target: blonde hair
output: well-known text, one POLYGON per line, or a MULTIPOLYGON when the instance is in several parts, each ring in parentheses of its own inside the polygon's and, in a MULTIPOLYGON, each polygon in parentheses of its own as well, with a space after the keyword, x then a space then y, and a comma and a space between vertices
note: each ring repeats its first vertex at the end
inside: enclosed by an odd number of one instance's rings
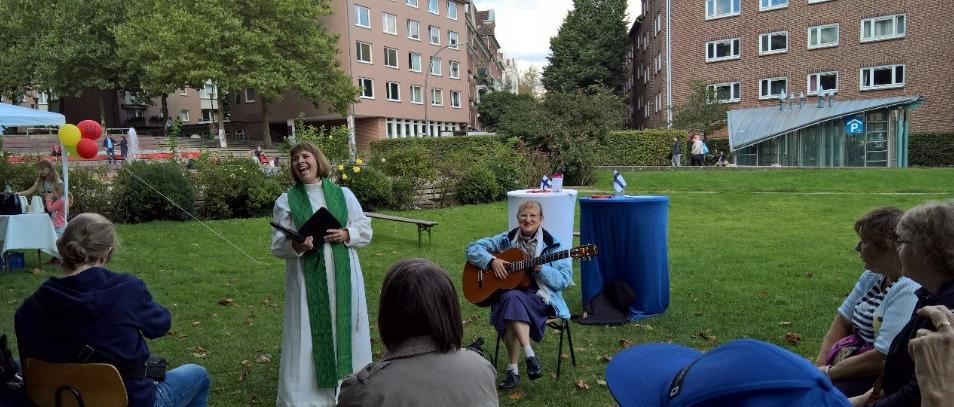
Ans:
POLYGON ((101 215, 94 213, 83 213, 72 219, 67 225, 62 236, 57 242, 57 248, 65 266, 70 269, 74 269, 81 265, 94 263, 99 260, 105 258, 116 245, 116 235, 113 223, 101 215))
POLYGON ((36 165, 37 169, 46 168, 49 175, 43 179, 53 181, 54 184, 59 184, 61 181, 60 177, 53 163, 46 159, 42 159, 38 161, 37 160, 36 165))
POLYGON ((325 178, 329 176, 331 172, 331 164, 324 154, 323 154, 318 146, 310 142, 304 141, 306 142, 299 142, 291 148, 289 153, 291 165, 289 166, 289 170, 292 177, 296 182, 301 182, 296 172, 294 164, 294 159, 295 155, 303 151, 306 151, 310 153, 315 157, 318 168, 317 173, 318 178, 325 178))
POLYGON ((540 217, 543 218, 544 215, 542 205, 539 201, 535 200, 530 200, 522 202, 518 207, 518 212, 517 210, 518 217, 520 212, 521 212, 525 209, 532 207, 530 206, 534 206, 538 209, 540 217))
POLYGON ((950 244, 954 241, 954 201, 940 202, 934 201, 917 206, 906 212, 898 224, 897 232, 901 239, 907 241, 921 252, 929 260, 940 268, 939 272, 949 277, 954 277, 954 245, 950 244))

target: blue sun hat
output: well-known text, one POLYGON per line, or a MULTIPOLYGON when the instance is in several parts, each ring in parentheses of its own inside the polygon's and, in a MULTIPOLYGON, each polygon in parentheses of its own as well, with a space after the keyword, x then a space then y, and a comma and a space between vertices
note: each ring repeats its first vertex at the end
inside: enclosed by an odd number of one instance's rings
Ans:
POLYGON ((820 371, 803 357, 774 345, 756 340, 744 339, 730 342, 705 353, 680 345, 657 343, 634 346, 617 353, 610 362, 606 371, 606 381, 613 396, 621 406, 659 406, 674 407, 705 406, 761 407, 768 406, 827 406, 850 407, 850 402, 820 371))

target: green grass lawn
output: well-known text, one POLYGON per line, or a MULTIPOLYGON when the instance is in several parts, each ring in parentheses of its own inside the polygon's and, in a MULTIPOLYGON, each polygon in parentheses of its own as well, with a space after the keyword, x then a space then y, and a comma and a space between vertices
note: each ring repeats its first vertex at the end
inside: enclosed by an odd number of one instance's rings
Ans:
MULTIPOLYGON (((549 376, 533 382, 524 381, 517 390, 499 394, 503 405, 614 405, 602 381, 607 359, 625 343, 667 341, 708 349, 735 338, 750 337, 768 341, 813 358, 838 305, 863 268, 854 247, 853 221, 866 210, 887 204, 907 208, 924 201, 954 198, 954 169, 866 170, 764 170, 627 172, 628 191, 664 194, 670 196, 669 245, 671 287, 670 306, 664 315, 617 327, 573 326, 578 368, 564 360, 563 376, 557 381, 549 376), (783 339, 788 332, 801 335, 801 343, 791 345, 783 339)), ((145 280, 155 298, 173 312, 173 333, 149 345, 175 365, 190 362, 205 365, 213 376, 212 406, 274 405, 284 292, 284 264, 268 254, 268 218, 209 222, 209 226, 234 242, 249 258, 195 222, 181 223, 164 222, 119 226, 121 244, 109 268, 138 275, 145 280), (219 305, 221 299, 232 299, 231 306, 219 305)), ((415 226, 375 220, 372 245, 360 250, 373 322, 376 317, 377 297, 385 269, 399 258, 426 257, 444 266, 454 280, 459 282, 464 246, 473 239, 503 231, 507 225, 505 202, 400 213, 407 216, 439 221, 432 244, 418 249, 415 226)), ((22 299, 57 270, 47 265, 38 276, 27 273, 0 274, 0 332, 13 332, 12 315, 22 299)), ((465 341, 483 335, 492 351, 495 337, 484 309, 464 303, 465 341)), ((541 344, 534 346, 548 373, 554 372, 558 336, 550 332, 541 344)), ((565 292, 572 312, 581 310, 579 285, 565 292)), ((602 172, 596 186, 587 190, 611 191, 610 172, 602 172)), ((27 255, 28 267, 36 267, 36 256, 27 255)), ((373 338, 376 358, 383 347, 373 338)))

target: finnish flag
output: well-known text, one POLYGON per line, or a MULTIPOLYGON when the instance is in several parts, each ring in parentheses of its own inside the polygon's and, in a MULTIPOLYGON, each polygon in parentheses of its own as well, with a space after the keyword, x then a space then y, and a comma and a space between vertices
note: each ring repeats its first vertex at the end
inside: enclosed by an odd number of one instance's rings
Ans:
POLYGON ((552 186, 551 180, 548 176, 544 175, 541 180, 540 185, 540 189, 550 189, 552 186))
POLYGON ((614 190, 618 193, 622 192, 625 187, 627 186, 626 182, 622 176, 621 172, 617 170, 614 170, 613 181, 614 190))

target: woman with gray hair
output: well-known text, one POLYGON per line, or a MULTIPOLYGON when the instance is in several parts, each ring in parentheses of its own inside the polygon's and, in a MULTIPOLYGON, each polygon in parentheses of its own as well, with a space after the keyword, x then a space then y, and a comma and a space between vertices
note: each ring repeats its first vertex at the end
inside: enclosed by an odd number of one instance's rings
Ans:
MULTIPOLYGON (((923 286, 917 293, 919 299, 916 308, 940 305, 950 308, 954 307, 954 201, 922 204, 906 212, 897 226, 899 250, 903 275, 923 286)), ((915 364, 909 351, 909 342, 916 337, 918 331, 924 329, 933 331, 948 321, 934 321, 928 316, 915 314, 894 340, 886 357, 880 385, 864 395, 852 399, 853 405, 898 406, 920 405, 921 397, 919 386, 915 373, 915 364)))

